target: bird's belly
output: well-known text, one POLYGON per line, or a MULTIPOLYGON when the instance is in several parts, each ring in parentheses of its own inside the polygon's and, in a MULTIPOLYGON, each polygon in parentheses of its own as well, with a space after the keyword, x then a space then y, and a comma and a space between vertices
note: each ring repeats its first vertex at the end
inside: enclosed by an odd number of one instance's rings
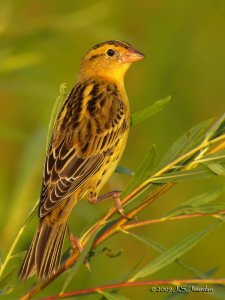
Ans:
POLYGON ((126 144, 128 133, 128 129, 127 132, 120 138, 119 142, 112 152, 105 161, 99 170, 93 178, 93 181, 89 183, 88 189, 88 193, 93 192, 97 195, 102 188, 106 183, 115 170, 122 155, 126 144))

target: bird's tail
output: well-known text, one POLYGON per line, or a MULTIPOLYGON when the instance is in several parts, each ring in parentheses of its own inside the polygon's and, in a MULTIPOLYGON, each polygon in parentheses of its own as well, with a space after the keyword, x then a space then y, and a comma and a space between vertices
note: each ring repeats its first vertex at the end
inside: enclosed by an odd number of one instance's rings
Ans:
POLYGON ((20 269, 18 277, 23 280, 24 280, 32 276, 36 273, 39 280, 49 277, 52 273, 56 272, 59 266, 62 249, 66 228, 67 228, 68 218, 64 218, 61 222, 48 222, 49 215, 40 220, 40 222, 29 249, 26 254, 22 265, 20 269))

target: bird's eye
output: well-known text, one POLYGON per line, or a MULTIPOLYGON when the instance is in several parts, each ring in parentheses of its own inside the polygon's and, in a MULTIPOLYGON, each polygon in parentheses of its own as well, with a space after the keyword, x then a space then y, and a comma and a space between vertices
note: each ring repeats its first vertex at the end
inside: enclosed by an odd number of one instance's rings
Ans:
POLYGON ((106 53, 107 55, 111 57, 115 55, 115 50, 111 49, 108 49, 106 53))

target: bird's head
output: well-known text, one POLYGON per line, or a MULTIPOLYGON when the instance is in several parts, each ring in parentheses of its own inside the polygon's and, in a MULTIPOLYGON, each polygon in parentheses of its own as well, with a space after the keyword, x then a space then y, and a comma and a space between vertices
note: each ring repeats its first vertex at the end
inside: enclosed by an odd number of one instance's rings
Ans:
POLYGON ((136 50, 129 44, 125 42, 121 41, 112 41, 108 41, 98 44, 91 49, 81 61, 80 76, 98 76, 114 80, 123 80, 125 74, 131 63, 138 61, 144 58, 143 54, 137 50, 136 50))

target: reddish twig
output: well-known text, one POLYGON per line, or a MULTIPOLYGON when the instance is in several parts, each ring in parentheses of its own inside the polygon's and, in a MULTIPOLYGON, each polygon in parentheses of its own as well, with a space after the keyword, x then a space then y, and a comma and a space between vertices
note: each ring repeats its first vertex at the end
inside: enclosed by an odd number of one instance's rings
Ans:
MULTIPOLYGON (((53 300, 66 298, 90 294, 95 293, 106 290, 127 287, 148 286, 160 286, 164 287, 166 285, 171 285, 179 287, 180 285, 201 284, 206 284, 204 285, 211 284, 209 285, 217 284, 221 284, 225 285, 225 278, 221 278, 217 279, 181 279, 156 280, 145 281, 127 282, 117 283, 105 285, 89 288, 77 290, 76 291, 66 292, 47 297, 42 298, 39 300, 53 300)), ((157 289, 153 290, 152 291, 152 292, 157 291, 157 289)))
POLYGON ((157 223, 161 223, 166 221, 170 221, 186 219, 198 217, 210 216, 211 217, 219 218, 219 216, 221 216, 225 215, 225 210, 221 210, 211 213, 196 213, 180 215, 172 217, 169 217, 153 219, 144 221, 129 223, 121 226, 121 229, 124 230, 128 230, 134 228, 140 227, 157 223))

